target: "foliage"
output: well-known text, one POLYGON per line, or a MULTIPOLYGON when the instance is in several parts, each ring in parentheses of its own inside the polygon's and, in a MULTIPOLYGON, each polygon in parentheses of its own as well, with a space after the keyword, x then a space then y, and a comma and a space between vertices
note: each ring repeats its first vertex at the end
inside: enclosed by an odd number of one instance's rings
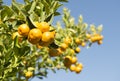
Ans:
POLYGON ((58 16, 62 14, 57 10, 63 5, 63 2, 69 2, 66 0, 24 0, 24 3, 20 3, 15 0, 12 0, 12 2, 10 6, 4 5, 1 0, 0 1, 0 80, 3 81, 27 81, 31 79, 36 76, 37 77, 41 79, 47 76, 47 70, 51 70, 56 73, 56 69, 62 69, 67 70, 69 69, 77 73, 80 73, 83 67, 83 65, 77 61, 77 53, 78 55, 81 50, 81 46, 86 46, 90 47, 94 42, 98 42, 98 44, 102 44, 102 41, 103 37, 101 34, 102 29, 102 25, 95 27, 94 25, 90 25, 89 29, 87 23, 83 22, 83 18, 80 14, 77 25, 74 21, 74 18, 70 15, 70 11, 66 8, 63 9, 63 13, 62 20, 64 22, 57 22, 56 26, 53 26, 53 20, 55 16, 58 16), (24 24, 25 24, 30 28, 23 27, 19 27, 24 24), (24 35, 19 32, 29 32, 24 35), (30 32, 34 29, 37 29, 32 32, 32 35, 30 32), (45 30, 46 31, 42 31, 41 29, 45 30), (39 32, 36 31, 41 31, 39 32))

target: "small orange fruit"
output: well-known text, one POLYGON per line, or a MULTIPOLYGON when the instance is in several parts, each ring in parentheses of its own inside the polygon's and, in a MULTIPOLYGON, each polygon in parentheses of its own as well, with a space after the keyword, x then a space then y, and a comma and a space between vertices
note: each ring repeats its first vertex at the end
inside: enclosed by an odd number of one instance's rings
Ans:
POLYGON ((35 28, 33 29, 31 29, 28 35, 28 41, 33 44, 37 44, 40 40, 42 37, 42 33, 39 29, 35 28))
POLYGON ((103 41, 102 40, 98 40, 98 42, 97 42, 99 45, 103 43, 103 41))
POLYGON ((44 32, 42 36, 42 41, 45 42, 53 42, 55 34, 53 33, 55 32, 44 32))
POLYGON ((70 49, 70 52, 73 56, 75 53, 76 52, 72 49, 70 49))
POLYGON ((91 37, 90 41, 91 39, 91 42, 96 42, 97 40, 97 38, 95 37, 91 37))
POLYGON ((82 68, 78 67, 77 68, 76 66, 75 71, 77 74, 81 72, 82 70, 82 68))
POLYGON ((65 61, 71 61, 72 59, 72 57, 70 56, 66 56, 65 59, 65 61))
POLYGON ((46 32, 49 31, 50 27, 48 23, 46 22, 42 22, 38 23, 40 22, 35 22, 35 26, 41 30, 42 32, 46 32))
POLYGON ((103 36, 101 34, 99 37, 99 40, 103 40, 103 36))
POLYGON ((28 71, 25 73, 25 77, 28 78, 29 78, 33 76, 33 72, 29 71, 28 71))
POLYGON ((68 69, 71 65, 72 63, 71 60, 72 62, 72 57, 70 56, 66 56, 64 60, 64 64, 68 69))
POLYGON ((71 43, 71 39, 68 37, 67 36, 64 40, 65 45, 66 44, 70 44, 71 43))
POLYGON ((91 35, 90 34, 86 34, 87 39, 90 39, 91 37, 91 35))
POLYGON ((94 36, 96 37, 96 41, 100 40, 101 38, 99 34, 98 36, 94 36))
POLYGON ((75 50, 76 53, 79 53, 81 50, 78 46, 75 50))
POLYGON ((19 26, 18 29, 18 33, 23 36, 28 36, 28 34, 30 30, 29 26, 27 24, 23 24, 19 26))
POLYGON ((91 42, 96 42, 103 39, 103 36, 99 34, 95 34, 92 38, 91 36, 91 42))
POLYGON ((78 38, 76 38, 75 41, 76 44, 80 45, 81 44, 81 40, 78 38))
POLYGON ((84 43, 83 41, 81 44, 82 47, 85 47, 86 45, 85 41, 84 43))
POLYGON ((59 55, 63 53, 63 50, 61 48, 57 48, 59 55))
POLYGON ((72 57, 71 62, 73 64, 75 64, 76 63, 78 59, 76 57, 72 57))
POLYGON ((75 65, 71 65, 69 69, 70 69, 71 72, 75 71, 76 67, 75 65))
POLYGON ((60 46, 63 50, 67 49, 68 45, 66 43, 62 43, 60 46))
POLYGON ((83 68, 83 64, 81 63, 79 63, 75 66, 82 68, 83 68))

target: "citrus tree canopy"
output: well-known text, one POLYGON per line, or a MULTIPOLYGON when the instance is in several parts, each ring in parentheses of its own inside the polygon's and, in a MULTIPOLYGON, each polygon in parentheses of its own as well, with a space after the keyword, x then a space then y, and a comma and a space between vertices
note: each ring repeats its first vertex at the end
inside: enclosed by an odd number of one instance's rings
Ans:
POLYGON ((78 58, 77 57, 81 51, 81 47, 90 47, 93 43, 98 43, 98 45, 102 44, 103 37, 101 34, 102 28, 102 24, 97 27, 93 24, 89 25, 83 21, 83 18, 80 14, 77 25, 74 21, 74 17, 70 16, 70 12, 67 8, 63 8, 63 13, 59 12, 58 9, 66 2, 68 2, 68 0, 24 0, 24 3, 20 3, 15 0, 12 0, 12 2, 9 6, 4 4, 1 0, 0 1, 0 81, 27 81, 31 79, 36 76, 37 77, 41 79, 47 76, 48 70, 53 70, 51 71, 56 72, 56 70, 63 69, 67 71, 68 70, 77 74, 81 72, 83 68, 82 62, 78 62, 78 58), (61 19, 63 20, 61 21, 54 21, 54 17, 59 16, 60 16, 62 15, 61 19), (57 24, 53 26, 53 22, 57 24))

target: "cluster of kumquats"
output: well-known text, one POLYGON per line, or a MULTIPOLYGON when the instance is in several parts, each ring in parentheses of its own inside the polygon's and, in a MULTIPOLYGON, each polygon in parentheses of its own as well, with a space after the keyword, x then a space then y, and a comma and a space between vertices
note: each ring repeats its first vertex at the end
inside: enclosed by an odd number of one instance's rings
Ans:
POLYGON ((83 64, 79 61, 82 59, 78 59, 78 55, 83 51, 82 49, 86 47, 90 47, 93 43, 98 43, 98 45, 102 44, 103 37, 101 34, 102 28, 102 24, 97 27, 93 24, 89 25, 83 21, 83 18, 81 14, 78 18, 77 24, 75 21, 74 17, 71 16, 69 9, 65 8, 63 8, 63 13, 59 12, 58 13, 58 8, 62 6, 63 2, 67 2, 70 0, 24 0, 24 4, 17 2, 17 0, 12 0, 11 5, 9 6, 0 3, 0 56, 0 80, 3 81, 27 81, 32 78, 37 77, 41 79, 47 76, 48 72, 48 70, 52 70, 54 73, 57 70, 61 69, 72 72, 77 74, 81 73, 83 69, 83 64), (58 16, 62 16, 62 17, 60 21, 54 21, 54 17, 58 16), (56 23, 55 25, 52 23, 56 23))
MULTIPOLYGON (((12 39, 15 39, 16 35, 18 37, 18 41, 21 43, 23 40, 23 38, 26 38, 31 44, 36 45, 37 48, 47 47, 52 43, 53 43, 55 35, 55 31, 50 31, 50 25, 46 22, 34 22, 34 24, 36 28, 29 29, 31 28, 26 24, 22 24, 18 26, 18 31, 14 33, 13 32, 12 39)), ((28 70, 29 71, 25 72, 25 77, 28 78, 32 77, 33 76, 33 72, 28 70)), ((53 55, 53 52, 50 50, 49 50, 51 55, 52 53, 53 55)), ((56 54, 59 52, 55 52, 54 54, 56 54)))
POLYGON ((76 55, 77 54, 81 52, 81 50, 80 46, 85 47, 87 42, 95 43, 96 41, 99 45, 102 44, 103 36, 101 34, 95 33, 97 34, 87 34, 85 35, 85 39, 83 39, 83 40, 77 37, 74 37, 76 38, 72 40, 70 37, 66 37, 61 45, 60 45, 62 50, 66 50, 67 49, 68 51, 68 47, 70 50, 70 54, 66 54, 65 58, 64 59, 64 64, 69 70, 73 72, 80 73, 82 71, 83 67, 82 63, 79 63, 76 55), (73 42, 74 40, 75 45, 78 45, 76 46, 74 47, 76 48, 72 47, 74 48, 69 47, 70 46, 71 42, 73 42))
POLYGON ((84 47, 85 46, 85 42, 80 42, 82 41, 78 38, 77 38, 74 40, 73 40, 69 37, 66 37, 63 42, 60 46, 63 51, 65 51, 69 50, 69 54, 66 54, 65 58, 64 56, 64 64, 66 68, 67 68, 72 72, 80 73, 82 71, 83 67, 82 63, 79 63, 75 53, 79 53, 81 50, 79 46, 78 46, 74 49, 70 47, 71 42, 74 41, 77 45, 80 45, 84 47))
MULTIPOLYGON (((20 42, 23 40, 20 38, 25 37, 26 37, 29 42, 34 45, 36 45, 37 48, 41 49, 43 47, 47 47, 49 56, 52 57, 56 57, 62 55, 63 55, 63 62, 64 66, 72 72, 74 72, 78 74, 79 73, 82 71, 83 67, 82 63, 79 63, 77 57, 76 53, 77 54, 81 52, 80 46, 84 47, 86 46, 86 42, 88 41, 92 43, 97 42, 99 43, 97 44, 102 44, 102 42, 103 36, 99 34, 86 34, 85 37, 87 39, 81 40, 80 38, 76 37, 74 38, 76 39, 73 39, 69 37, 63 38, 63 40, 60 45, 59 44, 57 48, 50 47, 50 46, 54 41, 55 43, 55 37, 57 32, 54 30, 51 31, 50 29, 50 25, 46 22, 34 22, 34 24, 36 28, 32 28, 31 30, 27 24, 22 24, 19 26, 18 27, 18 31, 14 33, 13 34, 12 38, 14 39, 17 35, 18 37, 19 42, 20 42), (73 42, 78 46, 74 47, 76 48, 70 47, 71 42, 73 42), (69 50, 68 54, 64 54, 69 50)), ((33 75, 31 71, 29 71, 25 73, 25 76, 29 78, 30 77, 33 75)))
POLYGON ((94 35, 90 36, 90 40, 92 43, 97 42, 99 45, 102 44, 103 36, 99 34, 92 34, 94 35))
POLYGON ((37 28, 32 28, 31 30, 27 24, 22 24, 19 26, 18 27, 18 32, 15 32, 12 37, 14 39, 16 36, 16 34, 19 38, 19 42, 23 39, 20 39, 20 38, 25 37, 26 37, 28 41, 32 44, 36 45, 40 47, 41 46, 47 46, 53 42, 55 34, 55 31, 50 31, 50 25, 46 22, 34 22, 34 23, 36 27, 37 28))
POLYGON ((64 65, 68 68, 71 69, 69 70, 73 72, 80 73, 82 71, 83 65, 82 64, 77 62, 77 60, 78 62, 77 57, 73 56, 74 57, 68 56, 66 56, 64 61, 64 65))

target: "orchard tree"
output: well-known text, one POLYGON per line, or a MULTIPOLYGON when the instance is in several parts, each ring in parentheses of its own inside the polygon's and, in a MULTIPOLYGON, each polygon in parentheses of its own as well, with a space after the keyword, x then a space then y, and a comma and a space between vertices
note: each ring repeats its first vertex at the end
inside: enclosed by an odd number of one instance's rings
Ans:
POLYGON ((81 72, 83 68, 82 62, 78 62, 78 61, 77 57, 81 51, 81 47, 90 47, 93 43, 98 43, 98 45, 102 44, 102 41, 103 37, 101 34, 102 28, 102 24, 97 27, 93 24, 89 25, 83 21, 83 17, 80 15, 78 19, 78 23, 77 24, 74 22, 74 18, 70 15, 70 11, 66 8, 63 8, 63 13, 57 11, 66 2, 68 2, 68 0, 24 0, 24 3, 17 2, 16 0, 12 0, 11 4, 9 6, 4 4, 1 0, 0 1, 0 81, 27 81, 33 78, 33 77, 37 77, 41 79, 47 76, 48 70, 53 70, 51 71, 55 72, 60 69, 69 70, 76 73, 77 74, 81 72), (62 21, 56 22, 58 21, 54 21, 54 17, 58 16, 62 16, 62 21), (53 22, 57 24, 53 26, 53 22))

